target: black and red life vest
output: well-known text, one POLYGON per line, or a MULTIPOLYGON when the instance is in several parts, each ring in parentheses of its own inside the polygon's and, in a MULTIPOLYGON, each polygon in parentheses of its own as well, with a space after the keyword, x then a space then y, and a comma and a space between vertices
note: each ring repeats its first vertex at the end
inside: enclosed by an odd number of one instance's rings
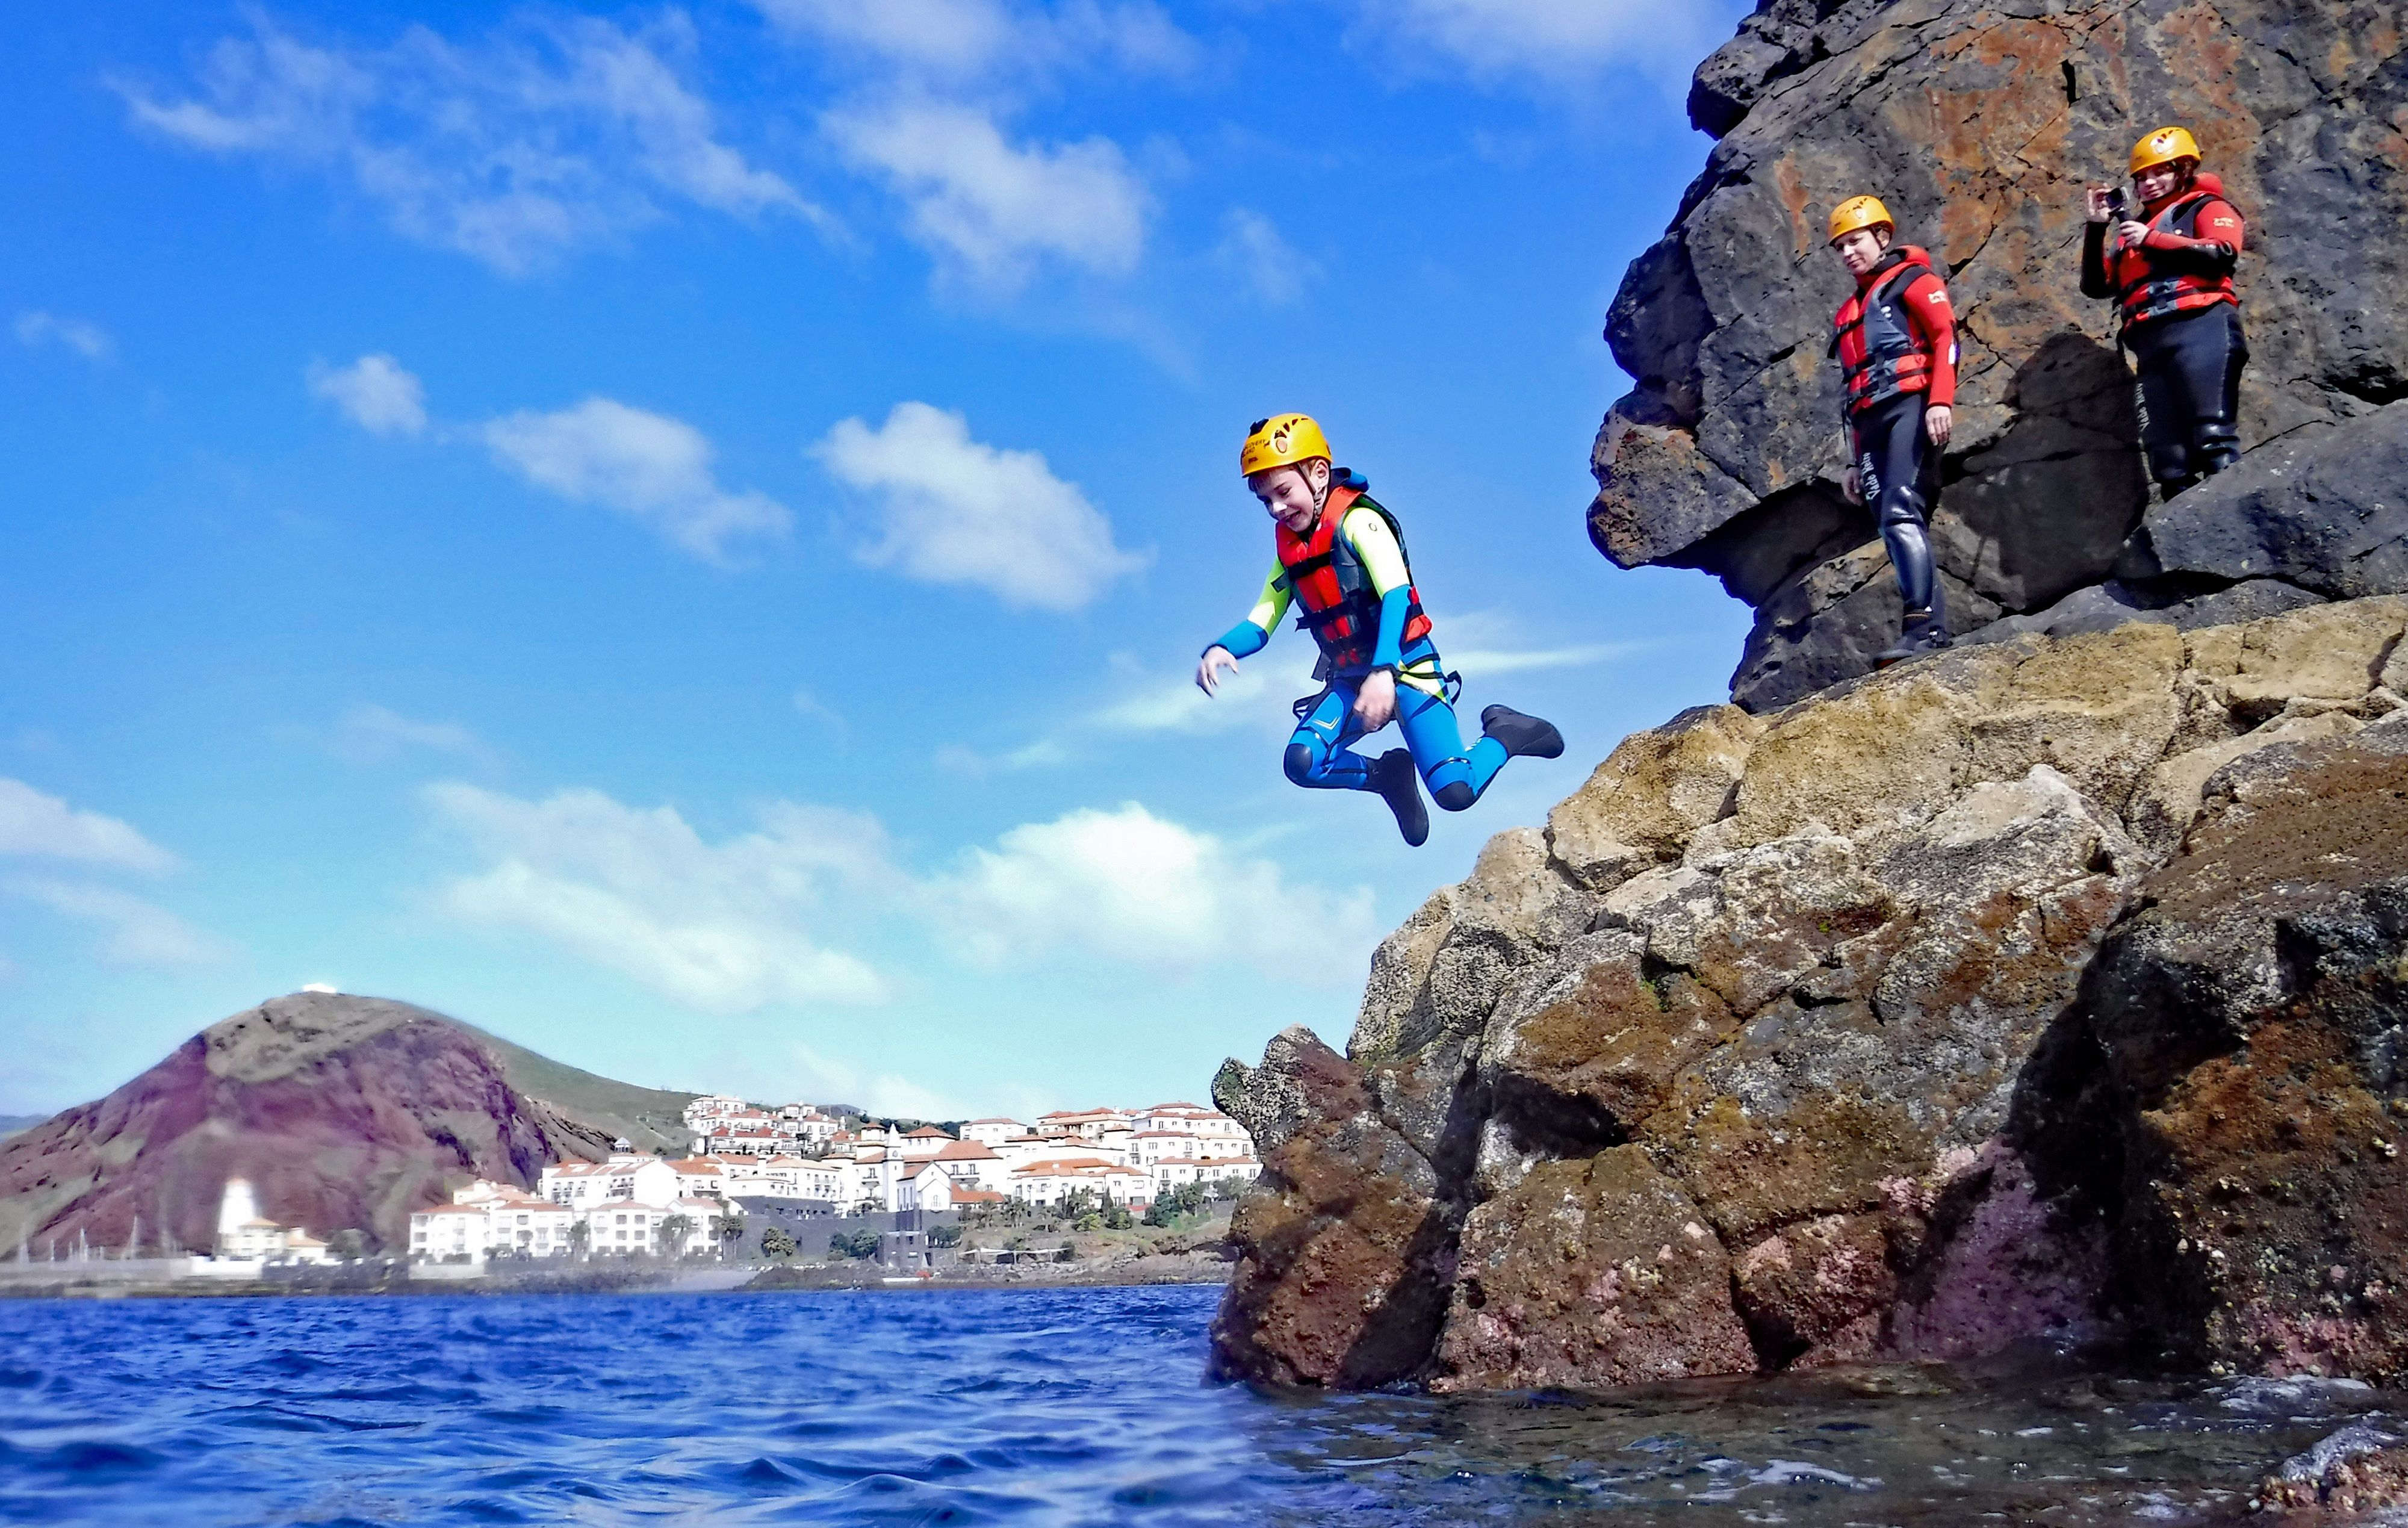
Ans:
MULTIPOLYGON (((1340 530, 1346 513, 1357 505, 1376 512, 1396 535, 1401 555, 1404 538, 1395 515, 1358 487, 1341 481, 1331 486, 1319 517, 1303 536, 1276 526, 1277 555, 1299 611, 1297 626, 1314 635, 1329 672, 1368 670, 1378 633, 1382 602, 1358 555, 1340 530)), ((1408 558, 1408 613, 1400 646, 1407 647, 1427 636, 1433 627, 1411 586, 1408 558)))
POLYGON ((1934 357, 1916 336, 1907 318, 1907 304, 1914 289, 1924 280, 1941 281, 1923 248, 1903 245, 1887 252, 1875 269, 1873 280, 1842 304, 1835 315, 1831 353, 1842 363, 1847 411, 1854 413, 1904 393, 1926 393, 1931 389, 1934 357))
MULTIPOLYGON (((2130 326, 2225 303, 2239 304, 2232 276, 2160 272, 2153 251, 2141 248, 2117 248, 2104 256, 2109 281, 2114 285, 2124 326, 2130 326)), ((2149 227, 2195 239, 2200 213, 2211 204, 2224 201, 2220 179, 2200 173, 2187 190, 2174 195, 2144 218, 2149 227)))

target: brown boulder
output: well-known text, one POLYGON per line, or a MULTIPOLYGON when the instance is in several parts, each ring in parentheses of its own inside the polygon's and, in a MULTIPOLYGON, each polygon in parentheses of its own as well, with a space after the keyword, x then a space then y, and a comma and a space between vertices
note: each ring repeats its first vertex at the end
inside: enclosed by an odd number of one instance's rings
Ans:
POLYGON ((1425 1366, 1446 1303, 1445 1277, 1452 1260, 1455 1222, 1435 1196, 1436 1180, 1428 1163, 1402 1135, 1381 1120, 1361 1070, 1297 1026, 1276 1036, 1261 1068, 1226 1064, 1214 1085, 1215 1103, 1254 1132, 1265 1170, 1233 1215, 1230 1236, 1245 1251, 1211 1325, 1214 1375, 1260 1382, 1367 1388, 1412 1376, 1425 1366))
POLYGON ((1595 1388, 1750 1369, 1755 1357, 1732 1305, 1729 1260, 1694 1205, 1638 1148, 1625 1146, 1582 1160, 1552 1162, 1528 1175, 1515 1189, 1474 1210, 1464 1227, 1459 1268, 1433 1387, 1441 1391, 1555 1386, 1595 1388))

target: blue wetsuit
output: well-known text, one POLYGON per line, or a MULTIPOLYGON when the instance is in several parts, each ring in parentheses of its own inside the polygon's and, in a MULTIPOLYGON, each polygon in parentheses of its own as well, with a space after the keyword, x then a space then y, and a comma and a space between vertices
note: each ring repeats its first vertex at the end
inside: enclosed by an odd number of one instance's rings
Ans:
MULTIPOLYGON (((1359 507, 1348 510, 1339 528, 1359 559, 1381 603, 1377 635, 1369 663, 1327 673, 1326 686, 1303 715, 1284 752, 1285 773, 1297 785, 1319 788, 1374 790, 1373 763, 1352 748, 1367 732, 1354 707, 1363 682, 1372 671, 1385 668, 1397 675, 1397 720, 1412 757, 1434 801, 1447 811, 1461 811, 1475 803, 1510 755, 1505 743, 1484 734, 1467 750, 1451 703, 1435 645, 1426 635, 1407 646, 1402 639, 1414 596, 1402 551, 1385 519, 1374 509, 1359 507)), ((1255 611, 1215 642, 1240 659, 1261 651, 1293 596, 1284 569, 1275 565, 1255 611)), ((1342 474, 1334 485, 1368 489, 1368 482, 1352 472, 1342 474)))

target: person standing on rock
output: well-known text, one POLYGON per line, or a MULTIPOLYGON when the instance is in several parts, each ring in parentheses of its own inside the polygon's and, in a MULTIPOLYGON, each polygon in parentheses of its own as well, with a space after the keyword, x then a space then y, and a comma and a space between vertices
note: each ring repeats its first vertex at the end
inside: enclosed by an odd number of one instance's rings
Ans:
POLYGON ((1831 352, 1843 367, 1845 426, 1851 461, 1843 485, 1851 502, 1871 503, 1899 585, 1904 612, 1899 640, 1875 658, 1882 667, 1947 646, 1950 637, 1928 541, 1928 519, 1938 498, 1941 452, 1951 438, 1957 354, 1953 311, 1944 282, 1921 247, 1894 246, 1895 225, 1886 207, 1873 195, 1857 195, 1840 204, 1829 218, 1829 243, 1856 281, 1856 292, 1836 312, 1831 352))
POLYGON ((2081 291, 2087 296, 2119 302, 2119 345, 2130 348, 2138 363, 2142 440, 2161 498, 2169 498, 2238 461, 2238 385, 2248 356, 2232 275, 2244 242, 2244 225, 2215 176, 2201 173, 2199 147, 2187 129, 2172 125, 2152 132, 2134 146, 2129 166, 2141 205, 2138 215, 2126 214, 2120 190, 2104 186, 2088 187, 2081 291))
POLYGON ((1432 799, 1449 812, 1469 808, 1511 757, 1557 757, 1565 745, 1555 726, 1497 704, 1483 711, 1484 736, 1466 750, 1449 693, 1460 678, 1443 671, 1413 582, 1399 525, 1392 513, 1369 496, 1369 480, 1350 469, 1334 469, 1329 445, 1315 420, 1292 412, 1255 422, 1241 447, 1240 467, 1248 485, 1273 521, 1276 557, 1253 613, 1202 652, 1195 678, 1209 697, 1240 659, 1261 650, 1292 601, 1301 606, 1298 626, 1312 632, 1322 653, 1315 675, 1326 687, 1295 704, 1299 724, 1284 752, 1285 773, 1299 786, 1369 791, 1384 798, 1407 843, 1423 844, 1429 826, 1419 786, 1426 780, 1432 799), (1350 745, 1397 720, 1407 746, 1367 760, 1350 745))

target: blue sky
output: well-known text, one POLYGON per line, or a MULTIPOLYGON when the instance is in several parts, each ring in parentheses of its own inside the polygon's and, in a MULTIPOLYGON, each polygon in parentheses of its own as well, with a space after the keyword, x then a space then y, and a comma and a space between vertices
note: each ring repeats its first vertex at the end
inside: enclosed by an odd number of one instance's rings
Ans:
POLYGON ((1372 944, 1502 828, 1537 821, 1623 733, 1721 694, 1745 614, 1699 574, 1613 571, 1585 543, 1586 449, 1622 378, 1598 335, 1623 266, 1660 231, 1707 147, 1679 109, 1686 71, 1746 7, 1590 0, 1342 0, 1162 6, 1114 0, 761 0, 660 7, 400 4, 132 5, 93 0, 16 32, 0 87, 0 1112, 42 1112, 105 1092, 208 1021, 308 981, 412 1000, 626 1080, 944 1115, 1202 1095, 1214 1066, 1299 1020, 1342 1042, 1372 944), (1374 799, 1290 787, 1277 757, 1310 644, 1289 629, 1214 703, 1186 686, 1196 652, 1251 602, 1270 539, 1233 465, 1248 420, 1307 410, 1403 519, 1441 651, 1467 674, 1466 719, 1498 699, 1558 721, 1570 756, 1512 765, 1481 804, 1408 851, 1374 799))

